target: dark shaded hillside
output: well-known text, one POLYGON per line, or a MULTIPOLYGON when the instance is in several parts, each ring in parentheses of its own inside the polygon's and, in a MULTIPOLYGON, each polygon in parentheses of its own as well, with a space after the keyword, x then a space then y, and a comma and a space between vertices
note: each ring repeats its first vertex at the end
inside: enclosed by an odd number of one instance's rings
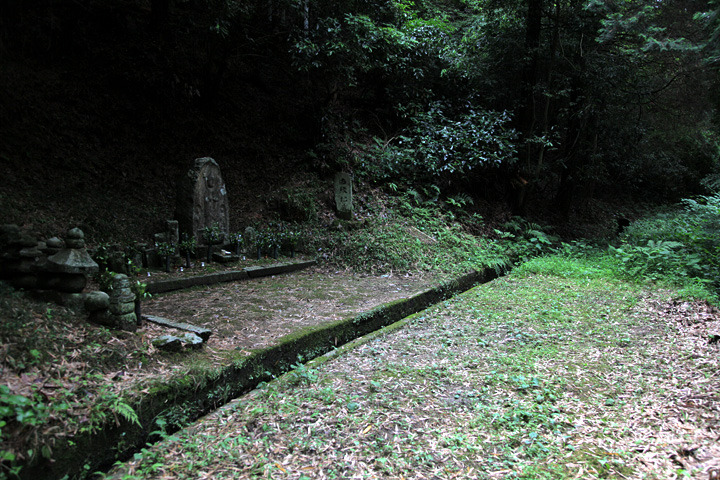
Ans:
MULTIPOLYGON (((359 190, 377 187, 423 202, 505 221, 510 209, 532 220, 564 227, 570 237, 583 236, 577 225, 601 215, 631 215, 617 203, 672 201, 700 192, 717 181, 718 145, 711 104, 701 95, 686 103, 688 92, 709 91, 714 78, 695 53, 642 52, 642 31, 629 38, 583 43, 612 12, 567 11, 565 20, 542 12, 538 20, 568 31, 564 45, 539 38, 542 57, 532 61, 548 71, 521 80, 523 44, 528 28, 525 10, 513 4, 491 13, 462 2, 433 1, 408 9, 402 2, 314 1, 312 9, 302 2, 205 0, 0 0, 0 221, 24 224, 42 235, 55 235, 76 224, 85 230, 90 242, 145 238, 173 216, 175 179, 198 157, 211 156, 222 166, 231 204, 231 229, 272 217, 273 197, 301 187, 305 199, 331 200, 324 176, 341 169, 355 173, 359 190), (593 57, 576 50, 577 65, 560 60, 557 52, 593 44, 593 57), (637 99, 651 91, 650 109, 637 99), (512 25, 501 22, 503 16, 517 20, 512 25), (171 5, 166 13, 157 6, 171 5)), ((680 13, 668 4, 668 15, 680 13)))
POLYGON ((258 56, 253 50, 229 52, 213 36, 202 30, 203 19, 180 14, 164 29, 152 29, 149 9, 135 2, 39 2, 2 2, 0 52, 0 184, 1 222, 22 223, 43 234, 61 234, 68 226, 80 225, 91 237, 144 238, 173 215, 175 178, 197 157, 212 156, 222 166, 231 201, 231 222, 236 225, 260 214, 268 197, 288 182, 304 181, 296 166, 315 133, 304 91, 287 70, 283 51, 258 56))

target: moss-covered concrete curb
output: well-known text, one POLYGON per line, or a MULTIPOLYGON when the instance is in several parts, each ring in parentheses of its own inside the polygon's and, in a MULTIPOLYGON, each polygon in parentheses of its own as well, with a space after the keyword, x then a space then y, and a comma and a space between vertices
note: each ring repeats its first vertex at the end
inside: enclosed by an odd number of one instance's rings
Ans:
POLYGON ((225 282, 246 280, 252 278, 256 278, 292 272, 316 265, 316 260, 311 260, 307 261, 278 263, 272 265, 248 267, 239 270, 214 273, 210 274, 171 279, 151 281, 147 283, 147 291, 152 294, 161 293, 203 285, 208 285, 225 282))
POLYGON ((395 329, 404 324, 397 322, 476 285, 496 278, 497 274, 491 268, 481 272, 474 271, 405 299, 390 302, 356 316, 320 326, 307 328, 284 337, 274 346, 255 351, 250 355, 220 369, 205 374, 203 378, 193 377, 154 389, 133 406, 138 416, 139 425, 118 417, 118 423, 109 423, 98 432, 75 437, 63 445, 54 446, 53 462, 25 466, 20 473, 21 479, 39 479, 82 478, 109 467, 118 460, 125 459, 155 439, 152 434, 158 430, 158 420, 163 418, 170 432, 182 427, 255 387, 262 382, 268 381, 287 372, 301 357, 305 361, 319 357, 361 337, 395 323, 395 329))

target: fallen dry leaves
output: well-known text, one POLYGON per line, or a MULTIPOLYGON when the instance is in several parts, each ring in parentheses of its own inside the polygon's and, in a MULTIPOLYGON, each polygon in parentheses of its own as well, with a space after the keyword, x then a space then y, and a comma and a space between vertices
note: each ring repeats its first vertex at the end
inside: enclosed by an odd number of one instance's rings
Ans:
POLYGON ((720 395, 718 391, 718 344, 708 340, 720 325, 720 314, 707 304, 673 302, 666 292, 645 292, 633 301, 631 293, 584 289, 571 281, 539 277, 535 279, 501 279, 427 311, 402 330, 374 340, 312 370, 302 366, 280 380, 240 398, 113 472, 114 478, 273 478, 280 479, 373 478, 438 479, 461 478, 524 478, 710 479, 720 466, 720 395), (549 294, 526 300, 543 288, 549 294), (483 288, 496 289, 495 294, 484 293, 483 288))

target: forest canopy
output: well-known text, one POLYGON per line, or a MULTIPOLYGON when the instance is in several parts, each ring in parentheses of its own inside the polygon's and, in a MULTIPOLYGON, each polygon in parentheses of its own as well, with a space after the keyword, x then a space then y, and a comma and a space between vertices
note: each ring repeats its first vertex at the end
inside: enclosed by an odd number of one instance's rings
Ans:
POLYGON ((714 186, 718 157, 717 124, 717 6, 701 1, 530 1, 524 2, 468 1, 357 1, 329 2, 305 0, 256 4, 225 2, 207 4, 220 9, 215 28, 228 44, 254 38, 250 25, 264 24, 286 42, 295 78, 303 84, 318 124, 316 151, 320 162, 334 168, 347 168, 374 181, 401 184, 426 183, 445 189, 465 189, 510 195, 521 212, 531 198, 551 198, 559 211, 567 213, 573 204, 599 193, 631 193, 673 199, 714 186))
POLYGON ((566 216, 575 205, 606 194, 668 200, 715 191, 718 186, 718 64, 720 59, 718 5, 715 1, 579 0, 548 1, 446 0, 249 0, 146 0, 63 2, 36 0, 29 2, 4 2, 8 13, 0 26, 3 49, 9 54, 64 51, 76 56, 102 57, 108 69, 122 70, 120 81, 139 91, 204 108, 234 105, 259 129, 277 131, 287 142, 304 149, 312 166, 323 171, 346 170, 372 183, 397 188, 424 187, 449 195, 462 192, 481 197, 505 197, 519 214, 538 199, 566 216), (261 89, 268 100, 262 107, 247 108, 248 85, 261 89), (112 49, 113 41, 131 34, 136 38, 131 50, 112 49), (94 34, 107 40, 102 48, 89 43, 94 34), (265 109, 273 113, 255 122, 265 109))

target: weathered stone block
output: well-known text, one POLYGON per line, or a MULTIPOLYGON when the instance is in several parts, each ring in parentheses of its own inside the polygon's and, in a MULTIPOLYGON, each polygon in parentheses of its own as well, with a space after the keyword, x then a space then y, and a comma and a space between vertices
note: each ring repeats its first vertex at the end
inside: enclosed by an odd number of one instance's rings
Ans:
POLYGON ((178 352, 182 351, 183 346, 182 341, 180 338, 170 335, 164 335, 153 340, 152 343, 154 347, 160 350, 172 352, 178 352))
POLYGON ((183 178, 178 182, 176 214, 180 231, 194 237, 198 243, 203 243, 202 228, 218 226, 221 232, 226 238, 229 233, 229 210, 227 193, 219 166, 215 160, 208 157, 195 159, 193 166, 183 178))
POLYGON ((74 249, 66 248, 54 255, 48 257, 48 270, 55 272, 68 273, 76 274, 74 273, 90 274, 99 271, 99 266, 90 256, 85 249, 74 249))
MULTIPOLYGON (((114 293, 120 290, 129 289, 130 285, 129 279, 126 275, 122 274, 118 274, 113 277, 112 285, 114 293)), ((118 296, 121 294, 128 294, 124 291, 113 296, 118 296)))
POLYGON ((239 260, 239 256, 233 254, 229 252, 220 250, 222 251, 217 252, 213 252, 212 258, 214 262, 223 263, 230 263, 235 262, 239 260))
POLYGON ((335 200, 337 215, 340 219, 350 220, 353 218, 352 182, 352 179, 348 173, 339 173, 335 175, 334 183, 335 189, 335 200))
POLYGON ((201 337, 194 333, 186 333, 180 337, 181 341, 184 343, 186 348, 195 349, 202 347, 204 341, 201 337))
POLYGON ((84 300, 84 308, 89 312, 94 312, 105 309, 108 309, 110 304, 109 302, 110 298, 108 294, 104 292, 100 291, 95 291, 87 293, 84 300))
POLYGON ((257 238, 257 231, 252 227, 247 227, 244 231, 244 247, 246 252, 250 254, 254 253, 256 248, 257 238))
POLYGON ((108 307, 111 314, 116 315, 124 315, 133 312, 134 314, 135 306, 134 302, 124 302, 126 303, 118 302, 114 302, 111 297, 110 302, 108 307))
POLYGON ((72 228, 67 232, 66 239, 66 244, 67 248, 72 249, 84 249, 85 245, 84 234, 81 229, 77 228, 72 228))
POLYGON ((176 322, 172 320, 161 317, 146 315, 142 317, 149 322, 169 327, 188 331, 200 337, 203 341, 207 341, 213 332, 207 328, 199 327, 194 325, 181 322, 176 322))
POLYGON ((137 328, 137 319, 134 312, 121 315, 111 315, 114 324, 116 328, 127 331, 135 331, 137 328))
POLYGON ((42 288, 46 288, 68 293, 78 293, 83 291, 87 283, 87 277, 81 273, 50 273, 42 276, 42 288))

